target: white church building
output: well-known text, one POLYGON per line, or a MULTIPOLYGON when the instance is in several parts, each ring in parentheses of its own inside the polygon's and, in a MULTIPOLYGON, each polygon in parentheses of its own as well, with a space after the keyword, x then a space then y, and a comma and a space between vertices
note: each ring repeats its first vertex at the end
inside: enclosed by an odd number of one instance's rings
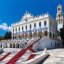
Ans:
POLYGON ((26 11, 22 17, 21 20, 13 24, 12 24, 11 28, 12 26, 12 31, 11 29, 12 35, 12 40, 9 40, 5 42, 4 40, 4 44, 1 40, 0 47, 4 47, 17 48, 21 48, 22 46, 21 47, 22 44, 29 45, 28 42, 28 41, 32 39, 39 38, 40 40, 39 41, 35 43, 33 47, 35 48, 33 49, 39 50, 37 49, 41 50, 45 48, 45 47, 48 48, 55 48, 58 43, 59 43, 58 40, 58 29, 59 31, 61 27, 62 28, 64 20, 63 19, 62 5, 59 4, 57 8, 57 11, 56 20, 52 18, 50 14, 48 13, 42 14, 38 16, 39 15, 35 16, 34 16, 30 13, 26 11), (24 42, 21 40, 26 40, 24 42))

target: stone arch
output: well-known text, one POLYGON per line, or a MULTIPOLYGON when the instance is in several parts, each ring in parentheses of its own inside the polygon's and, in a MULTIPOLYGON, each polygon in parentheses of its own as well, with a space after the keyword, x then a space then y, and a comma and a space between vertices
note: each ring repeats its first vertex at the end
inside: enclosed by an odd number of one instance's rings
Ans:
POLYGON ((19 43, 16 43, 16 48, 19 48, 19 43))
POLYGON ((41 31, 39 32, 38 33, 38 37, 42 38, 42 31, 41 31))
POLYGON ((15 43, 13 43, 13 48, 15 48, 15 43))
POLYGON ((18 34, 18 38, 21 38, 20 34, 18 34))
POLYGON ((19 44, 20 48, 24 48, 24 43, 21 43, 19 44))
POLYGON ((2 49, 2 45, 1 43, 1 47, 2 49))
POLYGON ((29 33, 29 38, 33 37, 32 36, 32 33, 29 33))
POLYGON ((33 37, 37 37, 37 32, 34 32, 33 35, 33 37))
POLYGON ((45 36, 49 35, 48 34, 47 30, 45 30, 44 33, 45 36))
POLYGON ((11 42, 9 45, 9 46, 11 49, 13 45, 12 44, 11 42))
POLYGON ((22 34, 21 37, 24 38, 24 34, 22 34))
POLYGON ((28 34, 25 34, 25 38, 28 38, 28 34))

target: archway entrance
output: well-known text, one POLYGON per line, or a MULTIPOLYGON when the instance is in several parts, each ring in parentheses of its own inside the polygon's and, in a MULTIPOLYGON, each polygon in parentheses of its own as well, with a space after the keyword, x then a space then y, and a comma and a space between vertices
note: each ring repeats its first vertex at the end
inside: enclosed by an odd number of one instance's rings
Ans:
POLYGON ((25 34, 25 38, 28 38, 28 34, 25 34))
POLYGON ((19 43, 16 43, 16 48, 19 48, 19 43))
POLYGON ((48 34, 46 30, 44 32, 45 37, 46 36, 48 35, 48 34))
POLYGON ((2 45, 1 43, 1 47, 2 49, 2 45))
POLYGON ((32 38, 32 33, 30 33, 29 36, 29 38, 32 38))
POLYGON ((10 42, 9 47, 12 48, 12 43, 11 44, 10 42))
POLYGON ((18 38, 21 38, 20 34, 18 34, 18 38))
POLYGON ((24 34, 22 34, 21 37, 24 38, 24 34))
POLYGON ((41 40, 42 36, 42 31, 38 32, 38 36, 41 40))
POLYGON ((37 32, 34 32, 33 35, 33 37, 37 37, 37 32))
POLYGON ((13 48, 15 48, 15 43, 13 43, 13 48))

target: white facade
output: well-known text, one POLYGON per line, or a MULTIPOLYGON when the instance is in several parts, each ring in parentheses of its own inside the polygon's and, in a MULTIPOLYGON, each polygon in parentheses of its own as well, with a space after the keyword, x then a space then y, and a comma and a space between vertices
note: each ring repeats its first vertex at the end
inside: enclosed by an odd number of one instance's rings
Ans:
POLYGON ((20 21, 12 25, 12 38, 25 38, 25 37, 28 38, 37 37, 41 37, 45 36, 43 35, 45 32, 46 30, 47 34, 46 36, 50 37, 49 36, 50 34, 49 33, 53 34, 52 35, 52 37, 57 35, 56 31, 57 33, 56 29, 57 31, 57 24, 55 20, 51 18, 51 17, 47 12, 46 14, 34 17, 31 13, 27 12, 26 12, 20 21), (38 36, 39 32, 41 32, 40 36, 39 34, 38 36), (32 35, 31 37, 29 36, 31 33, 32 35), (36 35, 33 35, 35 32, 36 35), (27 33, 27 37, 26 36, 27 33), (37 33, 38 34, 36 34, 36 33, 37 33), (22 37, 22 35, 23 35, 23 36, 22 37))
MULTIPOLYGON (((56 20, 55 20, 50 16, 51 15, 47 13, 39 16, 36 16, 36 17, 31 14, 32 13, 26 12, 24 15, 23 17, 22 15, 22 19, 18 22, 13 24, 12 27, 12 39, 24 39, 22 38, 27 39, 34 38, 38 38, 42 39, 38 42, 35 42, 37 43, 33 45, 33 48, 36 50, 41 50, 45 48, 45 47, 48 48, 55 48, 57 43, 57 24, 56 20), (48 38, 45 38, 46 37, 48 38)), ((13 43, 12 42, 12 44, 13 44, 13 43)), ((28 43, 27 44, 28 46, 28 43)), ((16 44, 15 43, 15 45, 16 45, 16 44)))

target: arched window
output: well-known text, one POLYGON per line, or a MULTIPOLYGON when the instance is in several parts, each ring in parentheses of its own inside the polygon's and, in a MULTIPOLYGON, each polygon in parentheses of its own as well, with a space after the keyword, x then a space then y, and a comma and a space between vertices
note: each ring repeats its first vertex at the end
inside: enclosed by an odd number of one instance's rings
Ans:
POLYGON ((20 28, 19 26, 19 30, 20 32, 20 28))
POLYGON ((19 33, 18 37, 21 38, 20 34, 19 33))
POLYGON ((1 47, 2 49, 2 44, 1 47))
POLYGON ((13 29, 13 34, 14 32, 14 27, 13 29))
POLYGON ((55 35, 53 32, 53 37, 54 39, 55 35))
POLYGON ((20 44, 19 46, 19 43, 16 43, 16 48, 19 48, 20 44))
POLYGON ((47 31, 44 31, 44 35, 47 36, 47 31))
POLYGON ((23 31, 23 27, 22 25, 22 29, 23 31))
POLYGON ((11 42, 9 45, 11 49, 13 45, 12 44, 11 42))
POLYGON ((34 27, 36 27, 36 23, 34 23, 34 27))
POLYGON ((26 19, 26 23, 28 21, 27 17, 26 19))
POLYGON ((45 20, 44 23, 45 27, 47 23, 46 22, 45 20))
POLYGON ((13 48, 15 48, 15 43, 13 43, 13 48))
POLYGON ((41 27, 41 22, 39 22, 39 27, 41 27))
POLYGON ((16 34, 17 32, 17 28, 15 28, 16 34))
POLYGON ((27 24, 26 26, 26 31, 27 29, 27 24))
POLYGON ((50 37, 52 37, 52 33, 50 31, 49 33, 50 37))
POLYGON ((61 17, 60 13, 58 16, 61 17))
POLYGON ((17 31, 17 28, 15 28, 15 31, 17 31))
POLYGON ((59 11, 62 9, 58 8, 58 12, 59 11))
POLYGON ((31 28, 31 23, 30 25, 30 30, 31 28))

